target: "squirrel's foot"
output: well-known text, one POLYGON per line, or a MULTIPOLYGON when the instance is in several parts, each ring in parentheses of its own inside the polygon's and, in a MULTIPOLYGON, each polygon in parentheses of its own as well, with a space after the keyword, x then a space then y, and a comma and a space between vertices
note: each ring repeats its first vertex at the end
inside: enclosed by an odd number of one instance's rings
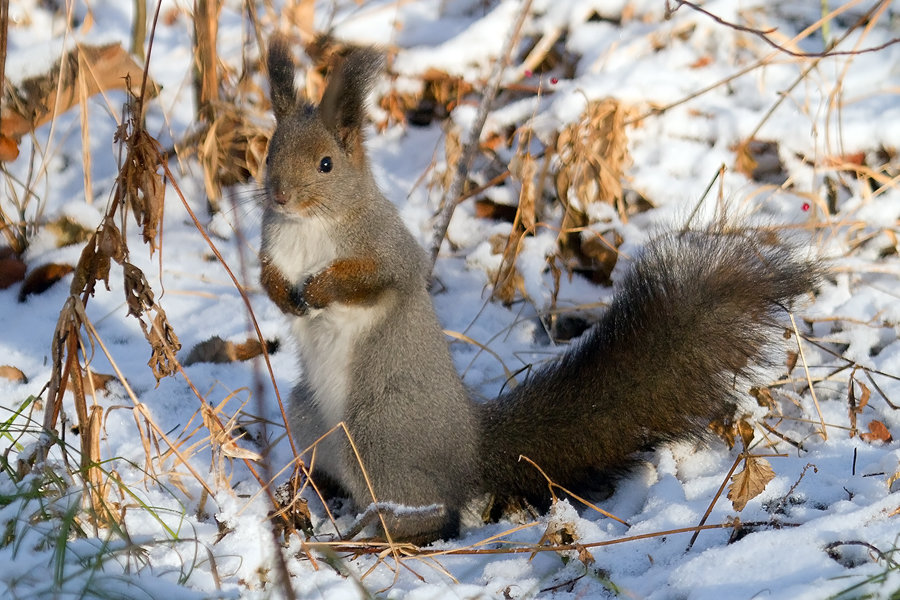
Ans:
POLYGON ((376 524, 379 537, 386 537, 385 528, 390 535, 391 540, 423 545, 438 539, 453 537, 458 533, 458 517, 454 517, 443 504, 436 504, 414 507, 385 502, 376 502, 369 505, 356 521, 346 535, 347 539, 356 538, 366 527, 376 524))

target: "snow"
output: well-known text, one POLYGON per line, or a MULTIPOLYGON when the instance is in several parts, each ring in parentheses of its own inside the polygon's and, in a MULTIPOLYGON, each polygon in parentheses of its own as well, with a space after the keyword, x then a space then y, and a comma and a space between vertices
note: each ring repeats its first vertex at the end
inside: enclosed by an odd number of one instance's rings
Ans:
MULTIPOLYGON (((520 94, 496 105, 482 137, 526 124, 545 143, 564 125, 578 120, 587 101, 613 96, 645 116, 627 129, 631 159, 624 184, 657 206, 624 222, 609 207, 592 207, 592 215, 623 236, 622 256, 633 255, 654 232, 683 224, 714 180, 696 219, 711 218, 723 203, 737 216, 785 231, 832 263, 833 273, 795 316, 799 327, 813 333, 802 345, 819 406, 810 395, 802 360, 776 396, 785 419, 771 425, 791 443, 758 426, 754 451, 767 457, 777 476, 739 514, 718 490, 740 452, 716 441, 705 447, 682 443, 657 448, 597 506, 627 521, 627 526, 565 501, 537 519, 522 515, 466 528, 459 539, 435 544, 440 550, 501 547, 489 537, 536 545, 550 525, 571 524, 595 563, 585 566, 575 551, 514 554, 447 554, 405 561, 395 574, 393 557, 312 552, 297 535, 277 548, 268 529, 269 498, 239 460, 216 467, 190 383, 226 418, 237 413, 247 435, 237 445, 259 452, 266 434, 277 485, 286 480, 291 454, 272 387, 261 363, 195 364, 158 384, 147 366, 150 349, 136 320, 126 315, 121 268, 113 264, 109 284, 88 301, 87 313, 110 357, 96 343, 84 350, 98 374, 121 370, 141 409, 120 382, 96 396, 104 416, 100 453, 123 486, 112 491, 128 536, 75 515, 84 500, 80 477, 63 475, 78 466, 79 437, 69 429, 77 419, 71 394, 65 397, 61 444, 52 446, 48 466, 62 477, 48 479, 41 467, 23 478, 11 474, 37 443, 51 367, 51 341, 72 276, 19 304, 19 284, 0 292, 0 364, 21 368, 28 382, 0 381, 0 597, 257 598, 281 598, 274 556, 282 551, 298 598, 382 596, 423 600, 468 597, 629 597, 659 599, 890 597, 900 586, 894 551, 900 538, 899 442, 870 442, 849 435, 848 390, 872 392, 857 418, 861 433, 876 419, 900 436, 900 357, 900 282, 897 141, 900 137, 900 44, 868 53, 821 58, 782 55, 758 38, 681 5, 667 20, 662 0, 536 0, 522 30, 519 59, 544 35, 563 29, 557 48, 578 57, 573 74, 556 69, 504 80, 541 88, 541 97, 520 94), (757 139, 777 142, 785 184, 755 182, 735 170, 735 146, 758 128, 757 139), (144 462, 147 425, 139 410, 146 410, 215 493, 209 496, 172 454, 150 466, 144 462), (862 152, 884 189, 875 194, 869 181, 828 166, 862 152), (709 509, 708 528, 687 551, 692 532, 709 509), (834 216, 823 213, 829 185, 836 185, 834 216), (30 497, 39 484, 43 501, 30 497)), ((477 396, 493 398, 511 373, 565 350, 549 344, 537 314, 549 306, 553 281, 545 266, 557 234, 549 227, 524 240, 518 264, 528 298, 507 308, 488 299, 499 261, 490 241, 509 234, 510 224, 478 218, 468 201, 457 208, 435 269, 434 303, 447 330, 456 367, 477 396)), ((397 90, 408 89, 430 67, 463 76, 481 90, 521 5, 514 1, 434 0, 357 2, 338 0, 316 5, 316 26, 339 39, 396 49, 397 90)), ((2 210, 12 215, 27 183, 35 194, 24 209, 26 220, 68 217, 90 230, 98 225, 112 194, 120 158, 112 140, 126 95, 113 92, 88 100, 90 149, 83 149, 79 107, 21 139, 20 159, 4 164, 2 210), (93 198, 84 198, 83 154, 90 151, 93 198)), ((255 336, 240 295, 169 185, 161 248, 150 256, 130 215, 124 224, 132 262, 143 271, 186 351, 214 335, 238 343, 255 336)), ((282 316, 258 287, 259 191, 255 182, 227 191, 219 215, 207 216, 202 170, 194 156, 169 161, 181 190, 247 293, 264 337, 282 345, 271 357, 277 387, 286 399, 298 367, 282 316)), ((448 121, 425 127, 394 125, 368 136, 376 179, 416 236, 426 245, 440 196, 428 183, 444 165, 444 130, 452 128, 465 139, 476 114, 477 98, 456 107, 448 121)), ((6 76, 13 85, 45 71, 67 47, 130 40, 132 5, 112 0, 73 1, 70 23, 53 2, 23 0, 11 4, 6 76)), ((148 130, 167 148, 195 129, 189 2, 166 1, 154 43, 149 73, 163 88, 148 106, 148 130)), ((716 0, 703 8, 728 21, 771 30, 770 38, 784 44, 821 17, 820 4, 799 0, 716 0)), ((223 8, 219 45, 231 84, 240 71, 242 55, 256 61, 254 38, 240 2, 229 0, 223 8)), ((54 237, 40 228, 23 258, 30 269, 49 262, 76 264, 82 245, 57 247, 54 237)), ((897 7, 889 6, 866 30, 849 36, 839 49, 873 48, 898 38, 897 7)), ((560 308, 608 303, 614 290, 562 276, 560 308)), ((864 2, 830 21, 831 39, 837 39, 874 3, 864 2)), ((275 11, 259 10, 264 36, 286 25, 285 2, 274 1, 275 11)), ((334 532, 319 500, 307 493, 316 534, 328 541, 334 532)), ((818 29, 792 48, 813 54, 824 48, 818 29)), ((769 381, 785 375, 783 350, 773 354, 769 381)), ((486 194, 504 205, 517 198, 512 185, 486 194)), ((356 515, 337 510, 338 526, 346 531, 356 515)), ((375 93, 388 93, 391 83, 384 77, 375 93)), ((477 160, 473 178, 487 178, 477 160)))

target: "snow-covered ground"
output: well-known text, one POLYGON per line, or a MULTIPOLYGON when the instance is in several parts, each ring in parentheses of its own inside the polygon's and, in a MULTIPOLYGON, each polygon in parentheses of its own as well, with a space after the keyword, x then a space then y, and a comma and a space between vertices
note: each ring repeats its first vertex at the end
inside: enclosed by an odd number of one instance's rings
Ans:
MULTIPOLYGON (((789 375, 783 350, 765 375, 775 386, 776 419, 757 408, 756 453, 768 456, 776 477, 738 514, 723 493, 712 507, 704 530, 688 545, 742 449, 714 441, 708 448, 685 444, 659 448, 599 506, 630 525, 561 503, 536 523, 508 521, 473 527, 437 549, 502 548, 493 535, 521 547, 538 543, 549 525, 571 524, 582 551, 448 554, 404 558, 398 569, 395 557, 309 551, 295 535, 283 549, 298 597, 362 597, 368 593, 417 598, 505 597, 766 598, 891 597, 900 587, 894 552, 900 538, 900 495, 890 487, 900 467, 899 442, 853 436, 849 398, 869 398, 854 419, 863 434, 874 420, 900 434, 900 260, 900 200, 897 149, 900 131, 900 4, 870 0, 824 5, 806 0, 712 0, 696 10, 656 0, 534 0, 503 82, 526 91, 501 93, 484 137, 527 125, 543 143, 579 117, 588 101, 612 97, 629 108, 627 199, 654 207, 623 219, 612 207, 592 206, 595 232, 618 232, 626 259, 660 228, 682 224, 696 208, 707 219, 724 203, 732 215, 784 232, 833 264, 833 273, 795 316, 804 354, 789 375), (771 170, 752 179, 738 168, 740 145, 750 137, 765 143, 771 170), (554 35, 558 65, 526 72, 520 63, 535 43, 554 35), (833 40, 840 54, 821 56, 833 40), (810 395, 804 364, 816 386, 810 395)), ((212 459, 192 385, 227 419, 234 414, 249 436, 238 444, 261 453, 259 418, 266 419, 274 471, 292 459, 271 385, 256 362, 195 363, 158 384, 146 363, 151 353, 137 320, 127 315, 121 267, 113 263, 108 291, 101 285, 86 310, 106 351, 84 339, 94 372, 121 371, 136 399, 190 463, 212 494, 172 456, 145 464, 146 421, 120 381, 95 396, 103 415, 100 454, 123 485, 111 491, 122 529, 96 528, 78 512, 82 480, 64 475, 78 464, 72 397, 64 405, 68 464, 55 446, 48 468, 15 475, 17 461, 36 445, 51 367, 51 340, 73 276, 19 304, 20 283, 0 292, 0 364, 20 368, 28 382, 0 381, 0 598, 246 598, 281 597, 267 517, 272 505, 242 462, 212 459)), ((510 232, 510 223, 477 217, 471 200, 458 207, 436 268, 435 304, 446 328, 482 345, 453 341, 453 357, 467 384, 486 398, 498 393, 505 375, 562 349, 549 344, 537 315, 551 306, 553 279, 544 261, 557 239, 551 226, 526 239, 518 263, 529 298, 508 308, 488 300, 490 277, 500 260, 491 241, 510 232)), ((315 26, 345 41, 395 48, 392 77, 379 80, 375 96, 412 88, 429 67, 459 75, 482 90, 522 3, 466 0, 334 1, 315 5, 315 26)), ((89 99, 86 149, 78 106, 22 139, 19 159, 4 164, 1 205, 9 213, 26 180, 35 194, 25 218, 46 223, 65 215, 93 231, 106 211, 118 170, 118 150, 113 140, 125 95, 112 92, 89 99), (83 153, 89 153, 93 198, 85 198, 83 153)), ((254 335, 242 298, 171 186, 167 188, 161 249, 151 257, 132 219, 126 225, 131 262, 142 269, 185 350, 213 336, 241 343, 254 335)), ((227 190, 220 215, 208 217, 202 170, 193 157, 169 160, 179 188, 246 289, 264 337, 281 343, 270 358, 282 395, 297 375, 282 316, 258 286, 259 194, 255 182, 227 190)), ((42 73, 73 44, 130 43, 133 3, 116 0, 53 2, 19 0, 11 5, 6 75, 12 84, 42 73)), ((369 147, 377 178, 416 235, 427 245, 438 204, 445 132, 469 128, 479 95, 453 109, 448 122, 421 127, 393 123, 370 135, 369 147)), ((163 90, 149 105, 146 128, 168 149, 195 129, 190 1, 164 0, 148 71, 163 90)), ((242 54, 257 61, 254 33, 239 2, 228 0, 220 18, 219 49, 229 87, 241 72, 242 54)), ((48 227, 37 227, 23 258, 28 266, 77 263, 83 244, 60 246, 48 227)), ((614 289, 563 276, 557 302, 560 309, 609 301, 614 289)), ((257 3, 263 33, 288 28, 294 2, 257 3)), ((333 533, 321 504, 309 496, 319 540, 333 533)), ((515 200, 518 187, 511 182, 486 194, 498 202, 515 200)), ((497 174, 480 158, 472 177, 483 182, 497 174)), ((497 161, 508 162, 516 149, 495 145, 497 161)), ((375 105, 374 120, 385 123, 387 114, 375 105)), ((354 516, 344 512, 338 522, 345 528, 354 516)), ((627 265, 623 258, 612 275, 613 282, 627 265)))

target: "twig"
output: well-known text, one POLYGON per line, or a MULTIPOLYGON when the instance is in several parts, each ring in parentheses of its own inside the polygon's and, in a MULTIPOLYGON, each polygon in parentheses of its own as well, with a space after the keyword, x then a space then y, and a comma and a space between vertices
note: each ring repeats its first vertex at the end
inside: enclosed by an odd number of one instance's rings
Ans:
POLYGON ((509 31, 503 48, 494 66, 475 119, 455 170, 454 177, 445 195, 443 204, 434 222, 431 246, 432 266, 436 260, 454 211, 460 200, 465 182, 476 151, 479 146, 481 134, 494 100, 499 90, 502 75, 511 54, 518 40, 520 32, 531 6, 531 0, 524 0, 515 23, 509 31))
POLYGON ((745 457, 746 448, 745 451, 738 455, 729 471, 723 480, 719 488, 714 496, 689 542, 685 550, 685 553, 689 552, 696 540, 700 532, 705 525, 706 521, 731 478, 736 468, 745 457))
MULTIPOLYGON (((759 60, 745 67, 723 79, 664 106, 654 107, 647 111, 626 121, 625 126, 631 125, 651 116, 659 115, 699 97, 721 86, 737 79, 757 69, 767 65, 778 55, 778 49, 759 60)), ((803 30, 791 39, 789 43, 793 44, 808 37, 815 31, 820 28, 826 19, 823 17, 803 30)), ((837 45, 861 24, 871 17, 875 10, 869 10, 834 44, 837 45)), ((858 2, 850 2, 838 8, 828 15, 828 19, 834 18, 858 2)))
POLYGON ((828 440, 826 424, 816 395, 802 343, 802 338, 797 327, 795 318, 793 313, 789 313, 790 318, 797 341, 799 353, 804 369, 809 387, 810 393, 822 426, 821 433, 823 440, 828 440))
MULTIPOLYGON (((792 50, 779 44, 767 36, 776 29, 762 30, 740 25, 726 20, 706 10, 700 6, 687 0, 674 0, 679 6, 684 5, 711 18, 717 23, 735 30, 752 34, 761 39, 767 44, 779 51, 797 58, 824 58, 832 56, 855 56, 860 54, 877 52, 900 42, 900 37, 892 39, 882 44, 862 49, 845 51, 829 50, 818 52, 801 52, 792 50)), ((823 16, 820 20, 823 38, 826 41, 826 46, 836 47, 843 38, 831 44, 827 44, 827 38, 829 37, 828 26, 832 18, 859 2, 850 2, 829 13, 823 10, 823 16)), ((668 10, 669 14, 675 10, 668 10)))

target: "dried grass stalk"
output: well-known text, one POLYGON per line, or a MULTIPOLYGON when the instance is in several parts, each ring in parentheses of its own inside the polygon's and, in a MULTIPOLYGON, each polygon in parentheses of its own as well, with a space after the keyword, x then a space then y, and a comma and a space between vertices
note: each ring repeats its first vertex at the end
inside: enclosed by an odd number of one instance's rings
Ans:
POLYGON ((580 120, 565 127, 559 134, 553 149, 558 157, 558 168, 555 179, 556 191, 566 210, 561 226, 560 245, 561 255, 571 268, 592 271, 597 269, 608 275, 616 261, 616 249, 622 240, 617 235, 608 240, 581 236, 584 229, 592 223, 589 214, 591 204, 604 203, 614 206, 623 222, 627 222, 628 210, 625 204, 623 189, 624 171, 630 165, 625 124, 635 111, 616 100, 610 98, 589 102, 580 120))
POLYGON ((517 293, 525 295, 524 280, 516 268, 516 260, 523 240, 526 235, 533 234, 538 220, 536 213, 537 200, 540 193, 539 168, 537 159, 529 153, 515 155, 509 166, 510 173, 520 184, 519 202, 513 226, 503 252, 503 258, 497 274, 493 291, 493 297, 507 305, 513 302, 517 293))

